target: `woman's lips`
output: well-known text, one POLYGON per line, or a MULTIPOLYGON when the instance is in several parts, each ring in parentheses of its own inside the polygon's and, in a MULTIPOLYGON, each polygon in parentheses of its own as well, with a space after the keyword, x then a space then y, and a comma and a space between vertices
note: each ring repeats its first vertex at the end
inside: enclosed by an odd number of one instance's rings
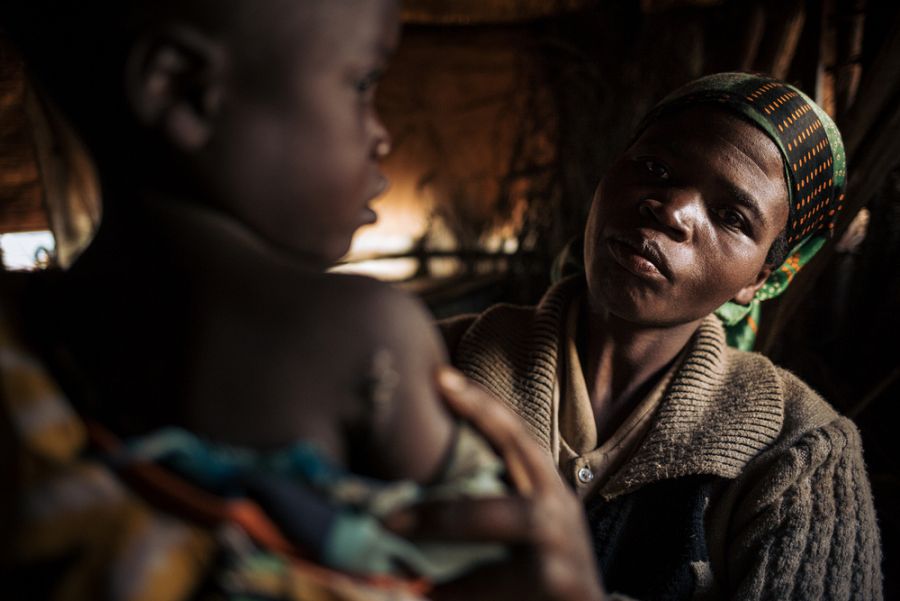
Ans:
POLYGON ((665 275, 656 262, 645 256, 631 244, 614 238, 609 238, 606 243, 612 257, 619 265, 631 273, 639 277, 653 279, 667 279, 665 275))

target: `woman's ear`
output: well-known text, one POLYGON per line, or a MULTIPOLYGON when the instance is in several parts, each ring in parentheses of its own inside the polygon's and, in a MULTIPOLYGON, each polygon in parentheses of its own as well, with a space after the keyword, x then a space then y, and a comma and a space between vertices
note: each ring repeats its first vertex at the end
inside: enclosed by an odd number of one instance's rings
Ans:
POLYGON ((222 43, 196 29, 185 26, 169 26, 144 36, 133 46, 126 64, 125 85, 130 106, 140 124, 156 131, 174 145, 186 152, 196 151, 203 147, 211 137, 224 92, 226 63, 226 52, 222 43))
POLYGON ((764 264, 757 275, 753 282, 743 288, 734 296, 733 301, 739 304, 746 305, 750 303, 758 290, 763 286, 773 270, 772 265, 764 264))

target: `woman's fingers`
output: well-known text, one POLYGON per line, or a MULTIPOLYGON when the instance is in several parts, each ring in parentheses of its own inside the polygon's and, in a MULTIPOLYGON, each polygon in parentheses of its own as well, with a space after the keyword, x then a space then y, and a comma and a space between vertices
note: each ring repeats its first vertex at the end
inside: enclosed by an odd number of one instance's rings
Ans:
POLYGON ((522 497, 499 497, 454 499, 443 501, 427 501, 391 514, 384 521, 385 525, 397 534, 410 539, 479 542, 493 542, 505 544, 529 543, 533 537, 530 502, 522 497))
POLYGON ((429 598, 435 601, 501 601, 505 600, 524 601, 606 601, 607 598, 593 564, 584 564, 560 553, 547 553, 541 548, 517 547, 510 549, 510 555, 507 560, 484 565, 451 582, 441 584, 429 593, 429 598))
POLYGON ((454 581, 441 585, 428 595, 432 601, 480 600, 501 601, 527 601, 532 598, 540 598, 545 595, 539 584, 532 582, 534 572, 531 561, 520 554, 509 561, 498 564, 492 564, 475 570, 454 581))
POLYGON ((564 601, 585 601, 605 598, 588 532, 588 528, 581 503, 562 481, 549 455, 540 448, 527 431, 522 420, 486 391, 468 381, 457 371, 445 367, 438 375, 440 389, 450 408, 480 431, 503 458, 519 496, 494 498, 460 499, 429 503, 406 509, 390 517, 386 524, 400 534, 413 538, 449 541, 478 541, 508 544, 512 553, 508 561, 491 564, 454 582, 443 585, 434 591, 434 599, 538 599, 564 601))
POLYGON ((446 366, 437 374, 440 389, 449 406, 459 415, 468 421, 485 436, 505 461, 511 479, 519 494, 527 497, 547 488, 560 486, 561 482, 555 467, 547 454, 541 450, 526 430, 522 420, 486 391, 476 385, 471 384, 461 373, 446 366))
POLYGON ((557 502, 566 495, 544 496, 530 499, 519 497, 460 499, 423 503, 390 516, 385 523, 398 534, 411 539, 438 540, 452 544, 456 542, 476 542, 505 544, 511 554, 504 561, 487 564, 452 582, 443 584, 430 593, 430 598, 443 601, 458 599, 463 601, 512 599, 523 601, 533 599, 565 601, 591 601, 605 598, 592 550, 587 540, 587 526, 581 518, 580 506, 557 502))

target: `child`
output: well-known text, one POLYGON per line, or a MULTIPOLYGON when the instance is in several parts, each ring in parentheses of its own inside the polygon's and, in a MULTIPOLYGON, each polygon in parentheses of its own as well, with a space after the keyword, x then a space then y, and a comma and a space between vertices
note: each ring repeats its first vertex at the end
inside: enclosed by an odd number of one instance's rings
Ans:
POLYGON ((391 143, 373 108, 374 87, 397 40, 397 6, 393 0, 202 0, 151 2, 18 1, 4 8, 0 18, 20 46, 36 81, 78 129, 95 159, 103 192, 104 220, 93 244, 69 271, 28 278, 15 298, 25 319, 22 330, 68 398, 103 441, 110 431, 126 441, 107 458, 122 470, 149 459, 219 497, 250 496, 265 507, 291 541, 332 565, 354 571, 452 577, 468 565, 468 559, 441 561, 386 534, 366 513, 380 514, 423 496, 421 485, 439 483, 441 494, 502 492, 498 463, 481 440, 455 425, 432 387, 433 372, 446 358, 423 308, 410 298, 369 279, 321 273, 347 250, 353 231, 376 218, 368 203, 386 187, 378 166, 391 143), (417 485, 387 486, 348 474, 383 480, 409 480, 417 485), (295 499, 311 518, 286 510, 283 499, 295 499))

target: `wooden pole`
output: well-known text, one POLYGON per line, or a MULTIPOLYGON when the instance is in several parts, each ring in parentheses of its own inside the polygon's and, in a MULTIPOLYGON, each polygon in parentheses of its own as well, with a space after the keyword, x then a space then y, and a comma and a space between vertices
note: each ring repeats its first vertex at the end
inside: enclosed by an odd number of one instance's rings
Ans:
POLYGON ((837 59, 834 67, 836 112, 840 119, 854 103, 862 75, 861 57, 863 49, 863 41, 866 0, 838 0, 836 17, 837 59))
POLYGON ((775 306, 765 307, 763 333, 755 347, 763 353, 771 353, 780 333, 801 305, 831 261, 836 245, 856 215, 880 189, 886 177, 900 162, 900 56, 900 13, 898 13, 890 33, 868 72, 864 76, 854 103, 839 122, 848 158, 849 179, 844 207, 845 213, 835 229, 834 236, 815 259, 800 272, 791 286, 775 306))
POLYGON ((848 156, 853 156, 882 115, 884 108, 895 96, 898 83, 897 78, 900 73, 900 13, 898 13, 890 34, 859 85, 859 93, 855 95, 855 99, 840 122, 841 129, 848 156))
POLYGON ((873 121, 877 126, 866 139, 866 145, 861 147, 850 157, 849 178, 844 209, 845 214, 836 226, 833 239, 820 251, 818 256, 801 271, 775 308, 771 318, 766 319, 766 326, 761 328, 763 335, 758 342, 757 349, 764 353, 770 353, 781 331, 790 321, 796 311, 814 288, 816 282, 830 263, 836 249, 836 245, 856 215, 880 189, 886 176, 900 163, 900 84, 892 81, 894 96, 886 98, 886 109, 879 113, 882 118, 873 121))
POLYGON ((738 64, 740 71, 750 71, 755 63, 759 54, 760 46, 765 35, 766 17, 766 7, 761 3, 754 3, 749 7, 746 19, 746 24, 742 28, 740 57, 738 64))
POLYGON ((793 0, 789 2, 780 3, 767 7, 767 29, 754 67, 757 71, 769 73, 776 78, 782 79, 786 78, 793 60, 806 18, 805 6, 801 0, 793 0))

